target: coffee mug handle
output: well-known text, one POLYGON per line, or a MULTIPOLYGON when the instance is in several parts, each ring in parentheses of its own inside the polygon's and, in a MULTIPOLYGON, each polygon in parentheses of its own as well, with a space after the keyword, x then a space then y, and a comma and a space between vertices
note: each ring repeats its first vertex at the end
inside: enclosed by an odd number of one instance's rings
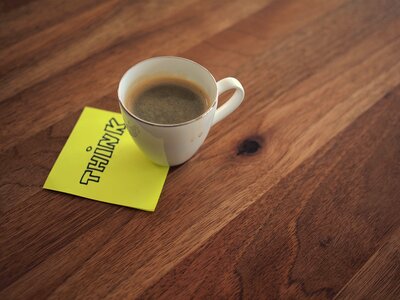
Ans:
POLYGON ((244 99, 244 95, 245 95, 243 87, 240 82, 236 79, 231 77, 227 77, 217 82, 217 98, 223 93, 234 88, 236 90, 230 99, 220 107, 219 107, 215 113, 213 121, 213 125, 217 123, 222 120, 230 114, 237 109, 244 99))

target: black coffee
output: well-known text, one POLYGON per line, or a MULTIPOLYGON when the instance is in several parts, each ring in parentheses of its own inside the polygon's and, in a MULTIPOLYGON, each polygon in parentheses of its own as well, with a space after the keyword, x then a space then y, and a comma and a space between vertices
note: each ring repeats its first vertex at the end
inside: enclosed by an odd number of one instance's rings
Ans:
POLYGON ((185 79, 176 78, 161 77, 147 80, 133 87, 129 94, 127 108, 136 116, 144 120, 160 124, 176 124, 185 122, 196 118, 204 113, 209 108, 210 102, 205 92, 195 84, 185 79))

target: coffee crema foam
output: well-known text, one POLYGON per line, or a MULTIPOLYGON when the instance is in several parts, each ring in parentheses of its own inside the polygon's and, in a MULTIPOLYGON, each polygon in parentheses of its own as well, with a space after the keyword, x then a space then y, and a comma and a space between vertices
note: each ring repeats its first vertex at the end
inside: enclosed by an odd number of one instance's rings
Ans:
POLYGON ((211 102, 205 91, 194 83, 186 79, 174 77, 156 77, 139 82, 128 91, 127 109, 133 114, 143 120, 154 123, 161 124, 177 124, 186 122, 195 119, 207 111, 210 106, 211 102))

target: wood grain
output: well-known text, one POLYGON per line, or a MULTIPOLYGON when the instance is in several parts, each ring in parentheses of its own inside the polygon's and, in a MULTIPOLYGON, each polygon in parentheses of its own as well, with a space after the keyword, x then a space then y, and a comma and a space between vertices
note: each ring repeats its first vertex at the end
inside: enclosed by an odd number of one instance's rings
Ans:
MULTIPOLYGON (((190 5, 177 11, 168 21, 156 24, 154 28, 145 28, 140 33, 140 23, 136 23, 135 18, 145 13, 138 9, 129 9, 137 15, 132 15, 129 22, 135 22, 131 27, 128 23, 122 25, 132 31, 120 41, 116 40, 114 45, 110 43, 106 36, 99 36, 100 40, 95 39, 98 23, 90 26, 85 38, 83 48, 89 49, 93 42, 97 44, 98 52, 91 52, 92 56, 86 57, 87 52, 82 50, 82 42, 78 39, 71 41, 67 40, 65 46, 60 48, 60 54, 52 49, 52 45, 46 45, 45 50, 50 51, 52 56, 44 55, 45 64, 30 61, 18 72, 26 72, 26 77, 24 82, 16 75, 6 74, 5 80, 1 81, 2 96, 6 99, 0 103, 0 112, 5 124, 12 125, 17 137, 8 136, 9 130, 4 127, 0 130, 0 134, 5 145, 15 145, 16 140, 26 137, 27 127, 30 122, 37 124, 37 129, 49 126, 53 122, 60 120, 69 111, 78 111, 83 98, 86 104, 92 102, 111 93, 115 96, 114 90, 120 78, 129 66, 149 56, 178 53, 197 43, 201 40, 227 27, 263 5, 269 1, 254 1, 251 5, 239 10, 240 1, 216 1, 197 1, 195 5, 190 5), (62 96, 43 107, 43 98, 48 96, 55 91, 62 96), (231 18, 216 22, 222 12, 232 15, 231 18), (15 122, 16 118, 25 117, 27 122, 15 122), (65 70, 60 74, 60 63, 65 70), (14 86, 13 81, 24 83, 14 86)), ((153 15, 147 17, 156 20, 160 18, 158 11, 153 9, 153 15)), ((107 28, 113 24, 106 24, 100 34, 108 32, 107 28)), ((62 41, 63 35, 57 39, 57 44, 63 45, 62 41)), ((86 34, 77 28, 78 33, 73 35, 86 34)), ((118 22, 118 14, 113 19, 118 22)), ((95 21, 102 19, 97 15, 95 21)), ((20 51, 24 51, 24 47, 20 46, 20 51)), ((107 15, 110 10, 103 10, 107 15)), ((72 26, 62 23, 66 26, 72 26)))
POLYGON ((245 5, 240 1, 161 1, 73 1, 67 2, 38 0, 27 2, 4 3, 0 12, 0 109, 1 167, 3 174, 0 179, 0 299, 62 298, 247 298, 326 298, 359 296, 376 298, 399 297, 396 263, 398 247, 395 237, 399 227, 400 191, 398 185, 400 173, 400 2, 393 0, 326 1, 312 0, 252 1, 245 5), (117 111, 116 86, 121 75, 129 66, 147 57, 166 54, 188 57, 204 65, 218 78, 235 75, 246 88, 246 100, 235 113, 213 128, 201 149, 190 161, 170 171, 156 212, 152 214, 87 200, 69 195, 42 190, 42 184, 84 106, 88 105, 117 111), (41 14, 43 7, 49 7, 49 14, 41 14))
MULTIPOLYGON (((400 113, 400 86, 394 94, 389 94, 319 151, 310 159, 306 161, 215 235, 197 251, 189 256, 143 294, 144 298, 169 298, 175 294, 184 298, 195 296, 199 298, 214 296, 221 298, 235 298, 241 296, 250 300, 262 295, 269 299, 284 298, 333 297, 351 276, 353 271, 361 267, 378 246, 381 238, 400 225, 398 210, 387 211, 399 205, 400 192, 397 186, 396 174, 400 171, 399 163, 400 113)), ((397 280, 397 276, 391 276, 392 280, 397 280)))
POLYGON ((400 292, 400 266, 400 231, 398 228, 388 239, 353 277, 338 294, 336 299, 363 299, 367 298, 397 299, 400 292))

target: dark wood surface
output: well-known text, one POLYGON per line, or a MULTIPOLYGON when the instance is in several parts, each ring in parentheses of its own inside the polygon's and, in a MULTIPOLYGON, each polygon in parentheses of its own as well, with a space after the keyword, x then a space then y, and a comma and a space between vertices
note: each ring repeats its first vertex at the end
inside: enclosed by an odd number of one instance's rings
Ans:
POLYGON ((50 0, 8 1, 0 3, 0 138, 1 142, 0 217, 0 299, 104 299, 177 299, 181 298, 272 299, 279 298, 400 299, 400 0, 334 0, 180 1, 104 1, 86 0, 54 1, 50 0), (158 55, 175 55, 190 58, 204 65, 218 78, 236 76, 245 86, 246 100, 236 112, 214 127, 200 151, 184 165, 170 170, 156 212, 150 213, 88 200, 42 189, 43 182, 85 105, 118 111, 116 88, 121 75, 132 65, 146 58, 158 55))

